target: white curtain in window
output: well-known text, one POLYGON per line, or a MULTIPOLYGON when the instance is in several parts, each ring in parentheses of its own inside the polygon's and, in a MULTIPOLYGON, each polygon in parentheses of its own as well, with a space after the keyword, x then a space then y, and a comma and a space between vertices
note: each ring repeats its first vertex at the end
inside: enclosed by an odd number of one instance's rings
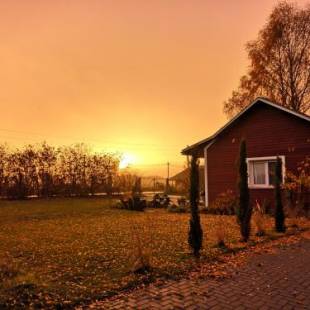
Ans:
POLYGON ((265 184, 265 163, 263 162, 253 162, 253 177, 254 184, 265 184))

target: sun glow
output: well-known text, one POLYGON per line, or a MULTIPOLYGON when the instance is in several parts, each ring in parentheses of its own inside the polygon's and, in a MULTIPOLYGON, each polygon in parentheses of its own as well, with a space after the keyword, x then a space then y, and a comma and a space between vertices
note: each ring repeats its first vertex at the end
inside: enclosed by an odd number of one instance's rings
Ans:
POLYGON ((126 153, 124 154, 123 154, 120 161, 119 166, 120 169, 125 169, 136 163, 136 157, 131 154, 126 153))

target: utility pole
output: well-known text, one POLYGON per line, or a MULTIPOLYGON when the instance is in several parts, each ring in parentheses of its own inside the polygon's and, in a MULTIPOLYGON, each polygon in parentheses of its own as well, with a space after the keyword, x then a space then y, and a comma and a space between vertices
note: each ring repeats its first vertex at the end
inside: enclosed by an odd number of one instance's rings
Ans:
POLYGON ((167 162, 167 172, 166 187, 166 191, 167 195, 169 191, 169 185, 170 171, 170 164, 171 163, 167 162))
POLYGON ((167 177, 169 181, 170 173, 170 164, 171 163, 167 162, 167 177))

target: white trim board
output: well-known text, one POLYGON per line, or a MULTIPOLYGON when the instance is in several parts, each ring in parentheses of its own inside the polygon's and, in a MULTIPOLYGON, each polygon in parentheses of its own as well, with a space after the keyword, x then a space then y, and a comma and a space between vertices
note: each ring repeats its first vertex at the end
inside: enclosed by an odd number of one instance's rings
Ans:
POLYGON ((210 146, 212 146, 215 142, 217 140, 212 140, 204 149, 204 163, 205 185, 205 206, 208 207, 209 201, 208 183, 208 165, 207 152, 210 146))

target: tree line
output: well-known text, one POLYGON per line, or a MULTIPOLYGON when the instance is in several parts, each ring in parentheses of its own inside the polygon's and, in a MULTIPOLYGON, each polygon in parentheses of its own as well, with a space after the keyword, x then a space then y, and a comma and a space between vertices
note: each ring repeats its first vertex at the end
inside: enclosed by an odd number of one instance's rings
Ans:
POLYGON ((93 153, 88 145, 82 143, 69 146, 55 147, 44 142, 37 145, 27 145, 22 148, 12 150, 6 145, 0 145, 0 195, 2 198, 15 199, 23 199, 30 196, 44 197, 67 196, 85 196, 94 195, 98 193, 105 193, 109 195, 116 192, 126 191, 131 190, 135 180, 135 176, 128 173, 119 173, 119 167, 120 155, 106 152, 98 153, 93 153))

